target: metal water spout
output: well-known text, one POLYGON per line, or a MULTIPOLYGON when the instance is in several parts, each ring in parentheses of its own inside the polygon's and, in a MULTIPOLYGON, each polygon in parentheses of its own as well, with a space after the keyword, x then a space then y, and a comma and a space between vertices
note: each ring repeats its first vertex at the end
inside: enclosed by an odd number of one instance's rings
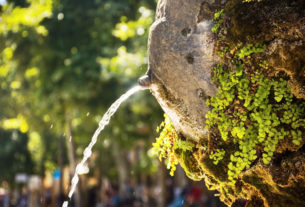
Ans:
POLYGON ((146 75, 143 76, 138 79, 138 83, 141 87, 146 88, 150 88, 151 86, 151 78, 150 76, 146 74, 146 75))

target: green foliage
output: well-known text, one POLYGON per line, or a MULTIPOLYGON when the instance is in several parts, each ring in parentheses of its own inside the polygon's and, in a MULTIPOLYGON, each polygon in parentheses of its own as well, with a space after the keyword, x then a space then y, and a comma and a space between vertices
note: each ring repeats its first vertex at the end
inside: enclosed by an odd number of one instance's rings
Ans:
POLYGON ((172 124, 170 120, 166 114, 164 114, 164 121, 157 128, 157 132, 160 132, 160 136, 157 138, 155 143, 153 143, 153 150, 157 153, 160 160, 161 162, 162 158, 166 158, 168 163, 166 168, 170 169, 170 175, 173 176, 176 169, 176 165, 178 164, 178 158, 176 153, 178 150, 181 154, 181 152, 192 151, 194 144, 191 142, 187 140, 183 140, 179 137, 172 124))
POLYGON ((0 169, 1 167, 0 179, 1 181, 6 180, 11 184, 14 182, 16 173, 20 173, 21 172, 30 174, 35 173, 33 169, 34 169, 33 161, 31 158, 29 150, 27 149, 28 135, 24 134, 17 131, 7 131, 0 129, 0 143, 1 147, 0 154, 0 169))
POLYGON ((128 19, 125 16, 121 17, 121 22, 117 24, 113 32, 114 36, 119 38, 123 41, 124 41, 137 35, 137 36, 141 36, 147 34, 149 26, 152 24, 153 20, 153 12, 150 10, 144 7, 140 7, 138 12, 142 15, 135 21, 125 21, 128 19))
MULTIPOLYGON (((147 66, 147 56, 146 47, 149 24, 153 21, 155 4, 155 0, 121 0, 117 1, 105 0, 86 1, 78 0, 24 0, 20 1, 5 1, 1 7, 0 18, 0 90, 1 98, 0 127, 6 131, 17 130, 30 137, 25 144, 31 154, 37 170, 42 170, 44 165, 49 168, 59 167, 57 156, 61 151, 59 138, 65 136, 68 140, 66 127, 70 121, 73 137, 72 141, 75 146, 76 156, 83 156, 83 150, 95 129, 102 115, 114 100, 130 87, 136 84, 136 80, 140 75, 145 73, 147 66), (127 24, 128 30, 132 30, 134 35, 126 35, 123 24, 127 24), (72 117, 68 121, 65 117, 68 113, 72 117)), ((116 141, 120 148, 130 148, 136 142, 143 142, 143 151, 150 146, 148 137, 154 132, 149 126, 157 122, 162 114, 159 106, 149 94, 139 93, 130 100, 128 105, 122 105, 120 111, 112 120, 112 128, 104 131, 103 137, 114 137, 103 146, 104 141, 97 143, 101 149, 97 167, 107 174, 110 169, 115 169, 115 163, 110 155, 112 143, 116 141), (126 116, 131 123, 126 124, 126 116), (109 160, 105 161, 106 155, 109 160)), ((64 146, 62 152, 63 164, 67 164, 66 155, 64 146)))
POLYGON ((237 54, 239 58, 243 58, 252 54, 254 54, 264 52, 265 48, 265 46, 263 45, 259 45, 258 43, 254 45, 253 44, 249 44, 244 47, 241 48, 237 53, 237 54))
POLYGON ((223 22, 223 21, 222 17, 223 13, 224 10, 222 8, 221 10, 215 13, 214 16, 214 25, 212 29, 211 28, 212 32, 217 33, 220 27, 223 22))
POLYGON ((102 75, 109 78, 114 76, 119 77, 121 81, 129 82, 131 78, 138 77, 145 73, 147 62, 147 48, 143 46, 147 44, 147 40, 149 28, 153 21, 153 11, 143 6, 138 9, 139 17, 135 20, 130 20, 125 16, 120 17, 120 22, 115 25, 115 28, 112 32, 113 36, 126 43, 132 39, 133 47, 121 46, 117 49, 117 55, 111 58, 107 57, 98 57, 98 62, 101 66, 103 70, 102 75), (136 48, 133 52, 133 48, 136 48))
POLYGON ((224 158, 225 154, 225 150, 223 149, 217 149, 216 152, 211 152, 209 156, 210 158, 211 159, 212 159, 214 164, 217 165, 219 162, 220 161, 224 158))
MULTIPOLYGON (((304 119, 305 109, 305 104, 296 102, 285 79, 277 77, 267 78, 268 68, 266 63, 258 58, 257 55, 264 51, 265 46, 257 44, 249 44, 244 46, 239 45, 239 48, 230 54, 233 58, 228 59, 223 58, 221 63, 214 68, 213 80, 218 86, 219 91, 216 96, 207 100, 207 105, 211 106, 212 110, 206 115, 206 127, 209 129, 216 127, 220 134, 223 141, 233 146, 237 146, 238 150, 228 155, 230 159, 228 166, 228 174, 229 184, 234 186, 239 174, 244 170, 250 167, 254 160, 261 157, 264 164, 268 164, 276 151, 277 146, 281 140, 289 140, 292 145, 300 145, 302 141, 302 131, 304 131, 305 125, 304 119)), ((224 150, 220 148, 210 154, 210 158, 217 164, 223 158, 225 154, 224 150)), ((224 48, 228 54, 230 50, 226 44, 224 48)))
MULTIPOLYGON (((15 32, 13 33, 19 32, 22 28, 22 26, 26 26, 35 27, 36 31, 40 34, 47 35, 47 30, 43 26, 38 24, 45 18, 51 16, 52 12, 52 0, 26 0, 29 6, 25 8, 22 8, 18 6, 14 6, 14 4, 6 3, 1 9, 0 34, 6 34, 9 32, 15 32)), ((26 31, 22 35, 27 36, 26 31)))

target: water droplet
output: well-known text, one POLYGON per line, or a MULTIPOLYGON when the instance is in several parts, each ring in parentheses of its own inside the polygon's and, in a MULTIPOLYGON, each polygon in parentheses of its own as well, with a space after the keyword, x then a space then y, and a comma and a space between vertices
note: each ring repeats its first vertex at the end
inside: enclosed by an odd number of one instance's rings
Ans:
POLYGON ((68 201, 64 201, 63 205, 61 206, 64 207, 68 207, 68 203, 69 205, 68 201))
POLYGON ((64 14, 63 13, 59 13, 57 16, 57 18, 59 21, 64 19, 64 14))
POLYGON ((89 158, 91 156, 92 152, 92 150, 88 147, 87 147, 84 152, 84 156, 89 158))
POLYGON ((78 176, 74 176, 72 180, 72 184, 77 183, 78 183, 79 179, 79 177, 78 176))
POLYGON ((76 170, 79 175, 85 174, 89 173, 89 169, 87 165, 80 164, 77 166, 77 170, 76 170))
POLYGON ((81 164, 80 162, 76 167, 76 172, 79 172, 83 166, 82 162, 81 164))

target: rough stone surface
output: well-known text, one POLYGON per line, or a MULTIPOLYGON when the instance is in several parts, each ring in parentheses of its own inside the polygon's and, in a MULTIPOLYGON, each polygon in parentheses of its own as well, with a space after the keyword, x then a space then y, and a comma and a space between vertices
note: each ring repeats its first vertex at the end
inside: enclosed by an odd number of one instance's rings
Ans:
MULTIPOLYGON (((245 3, 241 0, 230 0, 226 1, 220 0, 159 0, 155 22, 151 27, 149 39, 149 64, 148 77, 151 91, 171 120, 176 130, 182 135, 198 142, 199 150, 180 157, 187 175, 193 179, 200 179, 204 177, 208 186, 220 192, 227 181, 226 166, 219 167, 212 163, 207 151, 200 143, 205 142, 208 133, 205 129, 205 116, 209 109, 205 102, 206 97, 216 95, 217 89, 211 79, 211 70, 219 61, 214 49, 216 41, 211 31, 213 14, 224 6, 226 14, 224 21, 229 22, 226 38, 234 44, 243 43, 258 43, 266 45, 265 56, 267 62, 272 70, 269 77, 273 77, 282 72, 288 80, 297 101, 304 101, 305 95, 305 0, 254 0, 250 3, 245 3)), ((247 207, 294 207, 305 206, 305 153, 305 147, 296 147, 287 142, 281 142, 272 160, 269 165, 264 165, 261 159, 256 160, 250 168, 242 172, 236 185, 227 192, 220 194, 221 199, 230 206, 240 197, 249 200, 247 207)), ((220 140, 216 132, 214 136, 209 136, 209 145, 220 140)), ((148 79, 143 79, 141 84, 145 84, 148 79)))
POLYGON ((268 63, 274 70, 274 75, 281 71, 288 75, 290 79, 289 84, 292 89, 292 93, 298 98, 305 99, 305 0, 283 0, 279 1, 271 0, 266 0, 259 2, 255 2, 248 4, 244 4, 239 0, 231 0, 226 7, 231 24, 227 37, 231 38, 231 41, 250 42, 261 43, 267 45, 266 57, 268 63))
POLYGON ((212 24, 211 20, 204 20, 201 9, 203 0, 160 0, 158 4, 155 23, 151 26, 149 41, 149 69, 148 73, 151 77, 152 85, 151 90, 163 109, 168 115, 172 121, 176 129, 184 136, 197 141, 206 135, 205 126, 205 115, 209 109, 205 102, 205 97, 216 95, 217 89, 211 80, 210 70, 217 61, 217 57, 214 53, 214 44, 213 35, 211 31, 212 24))

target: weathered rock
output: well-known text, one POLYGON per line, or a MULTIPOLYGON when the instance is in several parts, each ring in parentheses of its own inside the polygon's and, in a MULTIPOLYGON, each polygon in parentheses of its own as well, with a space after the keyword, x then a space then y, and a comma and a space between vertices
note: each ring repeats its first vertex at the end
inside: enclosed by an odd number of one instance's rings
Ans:
POLYGON ((301 0, 284 0, 280 1, 270 0, 266 0, 259 2, 244 4, 239 0, 231 0, 226 7, 227 14, 231 22, 227 37, 234 42, 249 42, 266 44, 267 46, 266 56, 269 66, 272 66, 275 74, 282 71, 290 77, 289 84, 292 89, 292 93, 298 98, 305 99, 305 1, 301 0))
MULTIPOLYGON (((287 207, 294 206, 292 207, 304 206, 305 204, 304 198, 305 194, 305 184, 304 179, 305 174, 304 167, 305 156, 304 152, 297 152, 295 153, 288 153, 282 156, 279 160, 275 160, 270 167, 265 166, 261 165, 257 165, 253 167, 242 175, 243 185, 247 186, 252 189, 250 189, 246 192, 249 200, 254 200, 252 197, 259 199, 265 204, 260 206, 281 207, 287 207)), ((256 204, 251 206, 257 206, 256 204)))
MULTIPOLYGON (((197 141, 206 135, 205 124, 205 115, 209 109, 205 103, 205 97, 216 95, 217 87, 212 83, 210 73, 213 66, 219 61, 214 52, 215 41, 211 31, 213 14, 216 10, 221 8, 226 1, 214 0, 159 0, 155 21, 151 28, 149 39, 149 73, 153 85, 151 89, 164 111, 168 114, 176 129, 184 136, 197 141)), ((287 1, 274 1, 270 0, 260 4, 255 2, 247 5, 242 4, 240 0, 230 0, 226 6, 231 19, 231 27, 227 35, 232 41, 268 43, 267 53, 269 65, 273 67, 275 74, 280 71, 284 71, 290 78, 289 83, 295 96, 299 98, 305 98, 305 45, 304 41, 305 27, 305 2, 301 0, 287 1)))
POLYGON ((214 44, 213 35, 211 32, 212 20, 202 20, 201 7, 203 0, 191 0, 187 1, 181 0, 160 0, 158 4, 156 18, 154 23, 151 27, 149 39, 149 69, 148 73, 151 77, 152 85, 151 90, 163 109, 169 116, 177 130, 187 137, 197 141, 206 135, 205 124, 205 115, 209 109, 205 102, 206 96, 214 96, 217 90, 211 79, 211 69, 218 59, 214 52, 214 44), (199 19, 203 21, 198 22, 199 19))
MULTIPOLYGON (((227 183, 227 166, 215 166, 209 158, 209 153, 206 147, 201 146, 201 142, 208 140, 208 145, 222 140, 216 134, 206 139, 208 133, 205 128, 205 116, 209 109, 205 102, 206 97, 216 95, 217 89, 211 78, 211 70, 220 60, 214 52, 216 41, 211 31, 213 14, 221 8, 225 8, 226 16, 229 25, 224 35, 227 42, 232 42, 233 46, 239 44, 259 43, 267 46, 263 56, 272 70, 267 77, 273 78, 282 72, 287 78, 296 102, 302 102, 305 98, 305 0, 254 0, 250 3, 245 3, 241 0, 231 0, 227 1, 213 0, 159 0, 155 22, 151 27, 149 39, 149 69, 146 78, 141 80, 142 85, 149 83, 151 90, 163 109, 167 113, 175 128, 182 136, 187 137, 198 143, 199 148, 191 154, 180 156, 181 162, 188 176, 196 180, 204 177, 211 188, 220 191, 222 200, 230 205, 240 198, 251 200, 248 206, 260 207, 305 206, 304 191, 305 187, 304 160, 305 147, 292 145, 290 139, 280 142, 275 155, 269 165, 264 165, 260 156, 250 167, 241 173, 235 186, 231 188, 227 183)), ((228 149, 232 146, 224 146, 228 149)))

